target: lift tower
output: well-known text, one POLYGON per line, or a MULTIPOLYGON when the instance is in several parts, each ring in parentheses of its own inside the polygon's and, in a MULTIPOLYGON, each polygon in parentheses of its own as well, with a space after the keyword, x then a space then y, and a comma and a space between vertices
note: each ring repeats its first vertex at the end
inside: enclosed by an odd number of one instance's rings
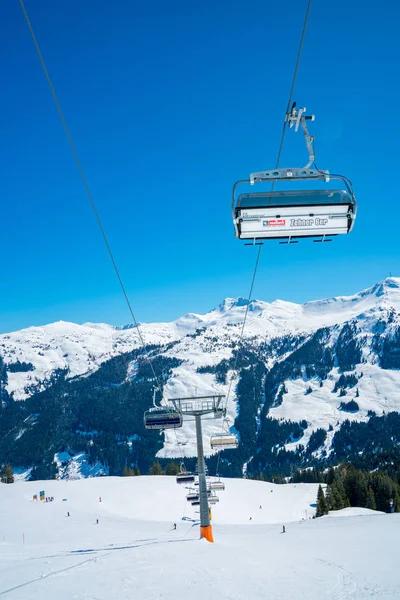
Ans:
POLYGON ((200 511, 200 537, 205 538, 208 542, 213 542, 212 527, 210 523, 208 496, 206 477, 206 469, 204 455, 201 420, 203 416, 212 414, 216 418, 221 418, 225 416, 227 410, 222 405, 223 394, 215 395, 195 397, 168 399, 173 405, 176 411, 180 413, 182 417, 191 416, 195 418, 196 430, 199 489, 200 511))

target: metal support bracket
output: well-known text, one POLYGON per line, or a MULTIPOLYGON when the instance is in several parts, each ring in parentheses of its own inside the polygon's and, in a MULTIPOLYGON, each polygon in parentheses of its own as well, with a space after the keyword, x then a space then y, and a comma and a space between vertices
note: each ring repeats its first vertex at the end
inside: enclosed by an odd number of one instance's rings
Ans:
POLYGON ((310 169, 307 167, 302 168, 283 168, 274 170, 257 172, 250 174, 250 185, 254 185, 254 182, 287 180, 290 179, 297 180, 301 179, 306 180, 323 180, 326 182, 330 182, 330 175, 328 170, 322 170, 310 169))
POLYGON ((315 121, 315 115, 309 115, 305 116, 306 108, 304 107, 297 110, 295 101, 292 106, 291 112, 286 115, 285 121, 289 123, 289 128, 295 127, 295 132, 297 132, 301 124, 304 134, 309 157, 308 163, 305 165, 304 169, 308 169, 315 161, 315 153, 313 145, 314 140, 314 136, 309 134, 307 126, 306 121, 315 121))

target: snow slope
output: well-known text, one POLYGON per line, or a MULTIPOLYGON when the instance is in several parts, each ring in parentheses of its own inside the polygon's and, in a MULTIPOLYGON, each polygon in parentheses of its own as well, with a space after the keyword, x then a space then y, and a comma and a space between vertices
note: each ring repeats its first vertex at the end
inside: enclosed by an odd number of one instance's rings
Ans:
POLYGON ((302 599, 363 600, 370 598, 392 600, 400 598, 400 579, 394 564, 400 530, 400 515, 371 514, 290 522, 296 515, 301 516, 315 497, 316 485, 281 486, 242 480, 226 480, 226 491, 220 493, 221 505, 213 508, 214 545, 198 539, 198 524, 183 519, 183 491, 170 477, 139 477, 135 478, 103 478, 69 482, 53 481, 0 485, 0 596, 20 600, 35 598, 65 600, 129 600, 136 598, 147 600, 199 600, 205 597, 209 600, 285 600, 302 599), (34 502, 31 497, 41 489, 56 499, 52 503, 34 502), (286 526, 286 534, 281 533, 283 520, 286 526), (176 532, 171 527, 173 521, 178 524, 176 532), (259 510, 260 498, 264 503, 259 510))

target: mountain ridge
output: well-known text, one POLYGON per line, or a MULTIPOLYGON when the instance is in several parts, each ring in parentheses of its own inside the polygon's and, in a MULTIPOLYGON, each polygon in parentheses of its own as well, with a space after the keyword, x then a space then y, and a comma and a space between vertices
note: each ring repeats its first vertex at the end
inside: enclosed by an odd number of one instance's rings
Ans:
MULTIPOLYGON (((225 395, 229 425, 239 432, 241 443, 236 454, 225 453, 236 476, 247 463, 252 472, 278 464, 281 472, 289 470, 296 461, 303 465, 315 460, 327 460, 345 451, 343 428, 354 424, 367 425, 372 417, 400 411, 400 278, 388 278, 356 294, 299 304, 277 300, 271 303, 255 300, 250 303, 243 339, 240 338, 243 320, 248 304, 245 299, 228 298, 204 315, 189 313, 170 323, 141 324, 141 332, 147 345, 144 350, 140 347, 136 331, 126 326, 118 328, 104 324, 73 324, 62 322, 0 335, 0 378, 4 361, 2 391, 11 398, 3 406, 21 404, 21 420, 27 403, 33 413, 43 419, 50 401, 56 416, 59 403, 67 402, 65 410, 75 416, 70 424, 60 425, 64 437, 52 436, 50 446, 55 455, 70 446, 71 452, 86 450, 79 441, 91 437, 101 445, 124 444, 126 461, 134 448, 148 457, 153 452, 161 459, 195 455, 195 434, 193 422, 187 421, 181 429, 155 438, 144 433, 142 415, 151 402, 151 391, 154 384, 148 362, 153 361, 156 373, 162 378, 164 399, 217 393, 225 395), (109 431, 106 443, 102 437, 102 429, 109 431), (98 405, 102 407, 100 421, 96 414, 98 405), (120 422, 123 413, 130 427, 120 422)), ((221 423, 211 420, 204 424, 205 454, 210 455, 209 436, 221 432, 221 423)), ((21 447, 27 434, 34 436, 33 431, 21 422, 11 446, 21 447)), ((17 450, 27 466, 26 451, 17 450)), ((102 452, 90 451, 101 461, 102 452)), ((363 432, 359 444, 367 444, 363 432)), ((36 423, 34 415, 28 422, 36 423)))

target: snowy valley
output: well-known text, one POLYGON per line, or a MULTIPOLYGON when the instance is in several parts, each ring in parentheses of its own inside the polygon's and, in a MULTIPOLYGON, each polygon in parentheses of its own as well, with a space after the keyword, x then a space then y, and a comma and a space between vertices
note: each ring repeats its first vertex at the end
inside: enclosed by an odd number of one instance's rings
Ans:
POLYGON ((176 485, 174 477, 109 477, 78 481, 41 481, 0 486, 0 593, 9 599, 28 600, 35 597, 63 600, 157 599, 174 600, 207 598, 211 600, 263 600, 267 597, 276 600, 306 599, 311 600, 364 600, 371 598, 394 600, 400 597, 400 582, 394 562, 400 529, 400 515, 348 508, 313 520, 316 484, 278 485, 263 482, 226 479, 226 489, 212 515, 215 544, 199 540, 198 515, 185 499, 185 490, 176 485), (41 489, 55 501, 49 503, 32 500, 41 489), (281 534, 284 523, 287 531, 281 534))

